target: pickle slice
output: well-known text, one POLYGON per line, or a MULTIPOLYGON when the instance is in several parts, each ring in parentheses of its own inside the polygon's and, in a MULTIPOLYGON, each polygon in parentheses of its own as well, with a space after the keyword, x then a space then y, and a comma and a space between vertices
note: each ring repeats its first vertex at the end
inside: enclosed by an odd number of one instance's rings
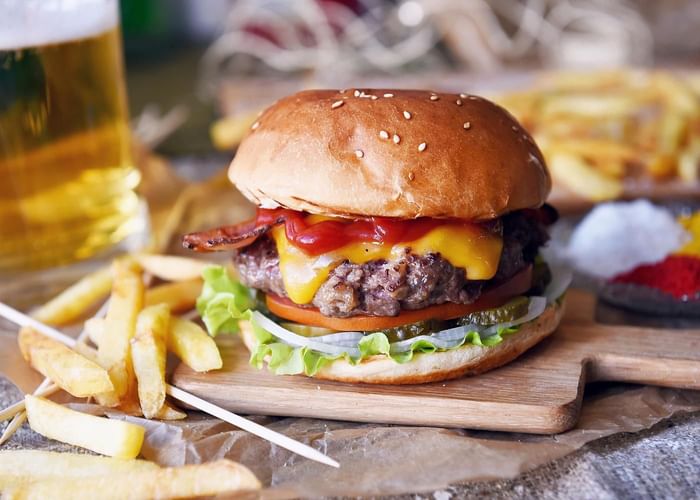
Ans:
POLYGON ((406 325, 399 326, 383 330, 382 331, 387 337, 390 343, 396 342, 422 335, 427 335, 441 330, 444 328, 445 322, 440 320, 430 319, 406 325))
POLYGON ((484 325, 490 325, 514 320, 527 313, 529 306, 529 299, 523 295, 515 298, 503 305, 497 308, 473 312, 459 319, 458 324, 463 325, 473 324, 484 325))

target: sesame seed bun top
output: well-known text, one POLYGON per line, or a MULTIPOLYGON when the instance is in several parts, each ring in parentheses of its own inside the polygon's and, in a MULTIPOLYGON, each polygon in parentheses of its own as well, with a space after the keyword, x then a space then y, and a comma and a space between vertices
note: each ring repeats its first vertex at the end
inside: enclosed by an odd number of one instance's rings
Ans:
POLYGON ((320 214, 350 216, 425 217, 452 217, 473 220, 491 219, 514 210, 537 207, 543 204, 551 188, 551 180, 542 155, 530 136, 508 112, 488 100, 471 95, 437 93, 426 91, 349 89, 344 91, 322 90, 305 91, 284 98, 267 109, 259 118, 241 144, 229 170, 229 178, 248 199, 264 208, 283 207, 320 214))

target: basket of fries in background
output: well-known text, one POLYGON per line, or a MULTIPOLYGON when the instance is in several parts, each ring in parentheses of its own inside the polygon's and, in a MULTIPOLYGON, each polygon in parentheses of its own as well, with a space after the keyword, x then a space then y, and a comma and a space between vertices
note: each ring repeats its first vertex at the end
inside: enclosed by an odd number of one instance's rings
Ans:
POLYGON ((700 195, 700 74, 676 74, 666 71, 653 72, 628 70, 611 72, 553 73, 539 77, 530 89, 500 95, 499 102, 516 116, 533 135, 545 156, 554 179, 554 188, 549 201, 564 212, 585 210, 600 201, 643 197, 655 199, 687 198, 700 195))

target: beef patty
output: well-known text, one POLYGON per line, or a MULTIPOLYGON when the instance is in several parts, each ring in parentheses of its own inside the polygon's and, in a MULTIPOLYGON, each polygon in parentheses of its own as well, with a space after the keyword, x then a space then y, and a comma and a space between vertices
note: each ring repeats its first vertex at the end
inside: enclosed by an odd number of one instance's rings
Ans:
MULTIPOLYGON (((326 280, 318 289, 310 305, 317 307, 325 316, 344 317, 360 315, 395 316, 403 309, 418 309, 447 302, 464 304, 473 302, 478 299, 485 285, 506 280, 533 262, 538 250, 548 239, 546 229, 537 220, 517 212, 502 217, 503 231, 503 248, 497 273, 491 280, 468 280, 464 269, 455 267, 438 254, 414 255, 408 250, 402 258, 390 261, 376 260, 360 264, 344 261, 332 270, 326 280)), ((274 241, 265 236, 234 254, 234 262, 243 283, 250 287, 287 297, 279 268, 279 258, 274 241)))

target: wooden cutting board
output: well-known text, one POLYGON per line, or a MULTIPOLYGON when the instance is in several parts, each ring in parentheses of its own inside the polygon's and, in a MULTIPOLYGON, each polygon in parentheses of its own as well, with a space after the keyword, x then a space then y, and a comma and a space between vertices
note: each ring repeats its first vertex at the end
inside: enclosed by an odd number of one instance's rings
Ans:
POLYGON ((666 330, 596 324, 594 320, 595 298, 584 292, 573 290, 568 293, 566 314, 558 330, 549 338, 510 364, 482 375, 443 382, 412 386, 360 385, 322 381, 300 376, 275 376, 264 370, 259 371, 248 364, 248 352, 234 336, 221 340, 221 348, 225 366, 217 372, 198 374, 181 364, 174 373, 173 384, 233 411, 252 414, 309 417, 353 421, 512 431, 545 434, 562 432, 574 426, 578 419, 585 383, 596 381, 620 381, 683 388, 700 389, 700 330, 666 330))

